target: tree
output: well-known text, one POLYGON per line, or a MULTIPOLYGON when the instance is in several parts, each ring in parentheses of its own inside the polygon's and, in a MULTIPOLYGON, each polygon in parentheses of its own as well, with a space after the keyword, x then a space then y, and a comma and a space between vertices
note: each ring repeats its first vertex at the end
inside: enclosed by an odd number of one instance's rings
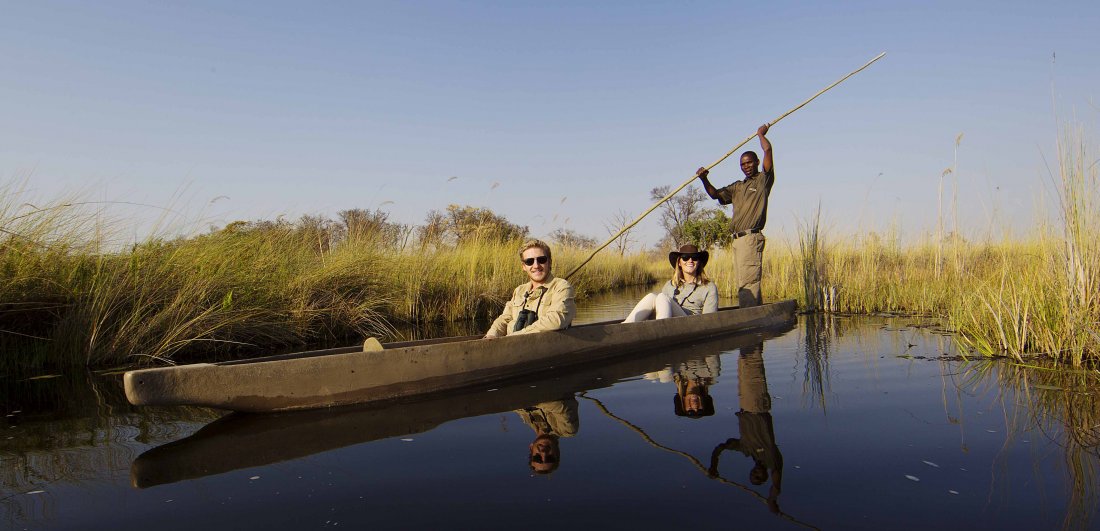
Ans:
POLYGON ((406 225, 389 221, 389 213, 379 209, 372 210, 350 209, 338 213, 346 232, 346 236, 349 241, 372 240, 391 246, 395 246, 404 241, 411 229, 406 225))
POLYGON ((516 225, 486 208, 452 205, 447 206, 446 212, 442 213, 434 210, 429 212, 423 225, 418 230, 422 243, 427 244, 452 243, 456 245, 478 241, 503 242, 520 240, 528 237, 529 227, 516 225))
POLYGON ((601 243, 594 238, 583 235, 571 229, 559 228, 554 231, 550 236, 551 240, 561 247, 568 247, 582 249, 593 249, 601 243))
POLYGON ((732 236, 730 232, 730 219, 722 209, 703 209, 696 218, 685 223, 683 229, 685 243, 691 243, 702 249, 707 249, 713 246, 720 247, 726 247, 732 242, 732 236))
MULTIPOLYGON (((666 238, 672 247, 678 247, 687 242, 684 233, 684 227, 686 223, 695 219, 701 214, 702 210, 701 204, 708 198, 698 187, 691 186, 684 190, 661 205, 661 215, 660 222, 666 233, 666 238)), ((651 189, 650 199, 654 201, 659 200, 669 193, 671 187, 667 185, 651 189)))
MULTIPOLYGON (((612 219, 604 224, 610 236, 617 233, 633 220, 633 217, 629 215, 623 210, 618 210, 612 217, 612 219)), ((630 229, 623 231, 621 235, 615 239, 614 245, 620 256, 624 256, 626 252, 634 241, 632 234, 634 227, 631 227, 630 229)))

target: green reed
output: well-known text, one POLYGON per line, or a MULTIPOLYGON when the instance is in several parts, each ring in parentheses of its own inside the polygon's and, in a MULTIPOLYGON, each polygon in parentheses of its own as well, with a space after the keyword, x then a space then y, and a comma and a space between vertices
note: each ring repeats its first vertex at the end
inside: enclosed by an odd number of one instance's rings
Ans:
MULTIPOLYGON (((165 361, 257 353, 321 342, 389 334, 393 323, 457 320, 492 316, 525 277, 519 265, 518 242, 471 241, 458 245, 413 246, 380 233, 361 233, 334 243, 324 232, 306 224, 269 223, 245 227, 237 225, 203 236, 172 240, 153 238, 121 250, 104 250, 113 237, 95 215, 84 213, 75 202, 63 201, 40 208, 26 206, 19 191, 11 188, 0 192, 0 349, 0 371, 63 366, 100 366, 120 362, 165 361)), ((600 256, 572 279, 580 297, 621 285, 652 282, 645 257, 608 255, 600 256)), ((585 257, 582 250, 554 249, 554 271, 564 271, 585 257)))

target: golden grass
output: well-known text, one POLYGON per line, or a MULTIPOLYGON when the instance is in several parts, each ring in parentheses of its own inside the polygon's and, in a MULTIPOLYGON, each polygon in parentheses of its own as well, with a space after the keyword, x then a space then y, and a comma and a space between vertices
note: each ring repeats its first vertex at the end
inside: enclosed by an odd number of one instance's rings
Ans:
MULTIPOLYGON (((167 241, 154 238, 124 251, 104 251, 110 236, 96 216, 67 201, 36 207, 23 202, 21 189, 0 187, 0 349, 7 353, 0 366, 101 365, 121 360, 168 359, 184 354, 269 349, 368 335, 386 335, 392 323, 446 321, 492 317, 513 288, 525 279, 517 262, 517 244, 474 240, 458 245, 411 245, 404 239, 369 232, 334 242, 310 227, 281 223, 231 228, 199 237, 167 241)), ((806 311, 915 314, 940 317, 966 347, 985 354, 1014 356, 1041 353, 1077 366, 1100 357, 1100 219, 1100 178, 1081 131, 1070 131, 1059 145, 1059 169, 1052 178, 1059 195, 1061 218, 1024 238, 969 242, 957 236, 902 245, 895 233, 832 237, 821 231, 817 215, 804 225, 797 244, 770 241, 764 254, 763 293, 767 300, 798 299, 806 311)), ((601 253, 572 279, 580 299, 594 292, 666 278, 668 271, 664 253, 654 255, 601 253)), ((717 249, 706 268, 725 296, 732 296, 734 280, 730 253, 717 249)), ((588 255, 583 249, 555 248, 554 271, 564 273, 588 255)))
MULTIPOLYGON (((971 243, 958 238, 901 245, 896 235, 867 234, 832 238, 822 233, 816 217, 801 228, 797 245, 770 240, 764 253, 763 292, 767 300, 798 299, 804 310, 855 313, 889 312, 939 317, 956 332, 964 346, 984 354, 1012 356, 1020 360, 1027 354, 1041 353, 1075 366, 1100 358, 1100 233, 1100 182, 1098 168, 1077 131, 1060 144, 1060 165, 1054 183, 1059 193, 1061 218, 1025 238, 971 243)), ((731 255, 718 250, 707 267, 725 295, 732 295, 734 280, 731 255)))
MULTIPOLYGON (((359 339, 371 335, 389 335, 391 323, 458 320, 489 316, 497 312, 512 289, 525 279, 518 262, 518 242, 470 242, 459 245, 415 248, 376 235, 364 234, 335 243, 319 238, 316 229, 288 224, 235 225, 215 233, 179 240, 152 239, 121 251, 102 251, 111 237, 94 215, 85 214, 74 202, 60 202, 40 208, 23 204, 19 190, 9 188, 0 197, 0 346, 6 354, 0 362, 0 369, 70 366, 100 366, 120 362, 168 361, 183 356, 256 353, 326 341, 359 339)), ((573 279, 579 297, 618 286, 650 282, 646 260, 640 256, 621 257, 608 254, 594 261, 573 279)), ((556 249, 555 270, 562 271, 583 258, 583 250, 556 249)))

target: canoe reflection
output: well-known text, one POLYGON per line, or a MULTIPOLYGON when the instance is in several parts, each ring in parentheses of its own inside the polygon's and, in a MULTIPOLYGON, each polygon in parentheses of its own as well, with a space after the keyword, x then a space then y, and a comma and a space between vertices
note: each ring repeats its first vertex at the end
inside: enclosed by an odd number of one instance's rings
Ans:
POLYGON ((536 436, 531 449, 531 463, 541 437, 547 454, 538 456, 543 462, 536 472, 555 470, 560 464, 559 437, 576 434, 579 424, 574 393, 610 386, 617 381, 698 359, 704 355, 738 348, 780 335, 793 328, 793 321, 780 327, 741 336, 732 336, 691 344, 672 350, 626 353, 629 357, 612 360, 598 366, 563 373, 552 378, 518 380, 491 390, 484 388, 435 395, 416 400, 405 400, 382 405, 354 406, 331 409, 257 415, 234 413, 212 422, 187 438, 154 448, 137 457, 130 468, 133 487, 144 488, 281 462, 366 442, 424 432, 452 420, 510 411, 529 416, 536 436), (551 422, 547 416, 560 417, 551 422))

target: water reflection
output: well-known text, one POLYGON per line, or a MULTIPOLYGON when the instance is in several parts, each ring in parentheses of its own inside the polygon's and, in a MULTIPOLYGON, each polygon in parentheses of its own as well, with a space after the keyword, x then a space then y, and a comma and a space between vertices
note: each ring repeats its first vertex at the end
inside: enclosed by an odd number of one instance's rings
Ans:
POLYGON ((244 514, 243 528, 304 528, 338 520, 341 528, 472 527, 486 523, 488 506, 496 526, 523 524, 526 529, 561 528, 582 519, 595 525, 652 527, 683 525, 686 510, 693 525, 709 528, 732 522, 747 528, 1095 528, 1100 486, 1100 372, 1057 369, 1032 360, 1025 365, 961 360, 948 337, 912 318, 804 318, 796 331, 688 343, 671 352, 636 352, 598 367, 378 406, 268 415, 227 415, 200 408, 132 408, 126 404, 114 375, 34 380, 1 380, 0 487, 0 520, 14 529, 132 527, 133 508, 173 529, 226 527, 244 514), (673 511, 638 511, 663 504, 686 508, 673 511), (532 507, 545 508, 533 522, 532 507))
POLYGON ((768 506, 773 513, 779 513, 778 497, 781 490, 783 460, 781 452, 776 444, 771 409, 771 397, 768 391, 763 358, 763 342, 741 349, 738 358, 738 381, 740 409, 736 414, 739 428, 739 438, 730 438, 716 446, 711 455, 708 473, 717 477, 719 470, 719 459, 724 451, 731 450, 742 453, 754 462, 747 475, 752 485, 761 485, 771 477, 771 485, 767 499, 768 506))
POLYGON ((676 393, 673 397, 673 409, 676 416, 691 418, 698 418, 715 415, 714 398, 710 394, 710 387, 716 383, 721 371, 720 357, 716 354, 706 355, 700 359, 688 360, 680 364, 676 367, 646 374, 644 378, 665 383, 675 383, 676 393))
POLYGON ((560 438, 575 436, 579 428, 578 400, 570 396, 559 400, 540 403, 533 406, 517 410, 516 411, 523 423, 530 427, 535 433, 535 438, 529 446, 529 458, 528 463, 532 471, 537 474, 549 474, 557 469, 561 461, 560 438))
POLYGON ((815 314, 804 317, 802 332, 804 348, 805 366, 803 396, 809 399, 810 403, 825 411, 826 408, 826 395, 829 385, 829 354, 833 339, 841 336, 843 330, 837 326, 838 320, 833 314, 815 314))
MULTIPOLYGON (((1013 408, 1006 404, 1005 410, 1013 412, 1009 420, 1013 433, 1025 434, 1030 432, 1053 441, 1062 448, 1068 479, 1064 487, 1068 507, 1063 522, 1063 528, 1090 528, 1097 508, 1100 504, 1100 372, 1096 368, 1076 370, 1061 367, 1044 360, 1030 360, 1027 365, 987 360, 979 360, 963 364, 959 389, 972 394, 995 394, 1003 401, 1013 397, 1030 404, 1028 408, 1013 408)), ((1004 478, 997 478, 997 485, 1006 490, 1011 487, 1004 478)))

